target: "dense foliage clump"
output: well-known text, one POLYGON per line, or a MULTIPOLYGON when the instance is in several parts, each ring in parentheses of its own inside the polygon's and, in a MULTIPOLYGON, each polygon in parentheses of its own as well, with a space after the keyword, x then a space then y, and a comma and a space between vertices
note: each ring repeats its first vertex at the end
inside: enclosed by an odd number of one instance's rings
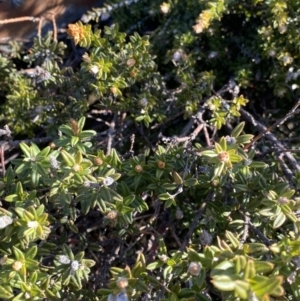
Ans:
POLYGON ((300 278, 299 199, 300 171, 298 151, 298 121, 294 116, 298 113, 299 39, 299 1, 200 1, 192 0, 164 1, 119 1, 109 1, 104 8, 94 9, 77 23, 69 24, 66 35, 58 39, 51 31, 45 37, 37 36, 30 45, 10 42, 10 53, 0 54, 0 114, 2 123, 0 149, 2 176, 0 181, 2 204, 0 208, 0 299, 6 300, 295 300, 300 298, 300 278))

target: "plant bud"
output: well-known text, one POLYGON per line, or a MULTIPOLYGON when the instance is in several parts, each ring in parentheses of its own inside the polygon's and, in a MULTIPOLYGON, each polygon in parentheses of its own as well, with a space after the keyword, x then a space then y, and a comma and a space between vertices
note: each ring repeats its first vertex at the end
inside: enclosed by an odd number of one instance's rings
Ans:
POLYGON ((134 168, 137 173, 139 173, 143 172, 143 167, 140 165, 136 165, 135 168, 134 168))
POLYGON ((159 258, 162 262, 166 262, 168 258, 168 256, 164 254, 159 257, 159 258))
POLYGON ((278 202, 279 205, 284 205, 289 203, 291 201, 286 197, 279 197, 278 202))
POLYGON ((114 179, 113 178, 108 176, 109 177, 107 177, 103 180, 103 184, 106 186, 109 186, 113 184, 114 183, 114 179))
POLYGON ((132 58, 128 59, 126 63, 128 67, 132 67, 136 64, 136 60, 132 58))
POLYGON ((170 10, 170 4, 165 2, 160 5, 160 9, 163 14, 167 14, 170 10))
POLYGON ((126 277, 119 277, 117 280, 117 287, 120 289, 125 289, 128 285, 128 281, 126 277))
POLYGON ((36 221, 28 221, 27 223, 27 227, 33 229, 37 229, 39 225, 40 224, 36 221))
POLYGON ((78 126, 77 120, 76 122, 73 118, 71 121, 71 126, 72 130, 75 135, 78 135, 80 131, 79 124, 78 126))
POLYGON ((22 268, 23 264, 19 261, 15 261, 12 266, 13 270, 18 271, 22 268))
POLYGON ((111 93, 115 95, 117 95, 118 91, 119 90, 115 87, 111 87, 110 90, 111 93))
POLYGON ((139 105, 142 107, 146 107, 148 105, 148 101, 147 98, 142 98, 141 100, 140 98, 139 105))
POLYGON ((93 75, 97 75, 99 71, 99 67, 95 65, 92 65, 89 70, 90 70, 90 71, 93 75))
POLYGON ((158 168, 163 169, 165 168, 165 162, 161 161, 158 161, 157 164, 158 168))
POLYGON ((188 271, 192 276, 198 276, 200 274, 201 268, 200 264, 196 262, 192 262, 189 264, 188 271))
POLYGON ((103 160, 99 157, 95 157, 93 161, 95 165, 99 166, 103 164, 103 160))
POLYGON ((56 148, 56 144, 53 142, 52 141, 49 145, 51 149, 55 149, 56 148))
POLYGON ((200 241, 202 245, 210 245, 212 241, 213 237, 212 236, 208 231, 204 230, 203 230, 200 235, 200 241))
POLYGON ((81 167, 79 164, 75 164, 72 169, 74 169, 72 170, 76 172, 80 171, 81 167))
POLYGON ((137 74, 135 74, 137 73, 133 70, 130 71, 130 76, 133 78, 135 78, 137 74))
POLYGON ((223 151, 218 154, 218 158, 220 162, 225 163, 229 162, 230 158, 228 153, 229 152, 223 151))
POLYGON ((117 213, 118 214, 116 210, 112 210, 108 212, 106 216, 109 220, 113 220, 117 217, 117 213))
POLYGON ((73 271, 77 271, 78 270, 80 265, 78 261, 76 260, 75 260, 71 262, 71 268, 73 271))

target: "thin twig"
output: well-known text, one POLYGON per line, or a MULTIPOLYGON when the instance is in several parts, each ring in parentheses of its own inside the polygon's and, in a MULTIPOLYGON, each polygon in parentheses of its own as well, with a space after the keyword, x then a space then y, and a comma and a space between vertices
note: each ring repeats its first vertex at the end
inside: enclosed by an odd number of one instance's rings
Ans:
MULTIPOLYGON (((212 96, 210 96, 204 99, 203 102, 204 104, 209 100, 217 96, 220 96, 229 90, 229 86, 226 83, 220 90, 216 91, 211 91, 215 94, 212 96)), ((194 118, 190 118, 189 122, 186 125, 182 131, 180 135, 181 136, 186 136, 188 132, 189 132, 192 127, 194 123, 194 118)), ((198 113, 203 114, 203 106, 200 106, 195 116, 197 117, 198 113)))
POLYGON ((292 172, 286 164, 283 158, 284 154, 284 153, 279 154, 278 150, 277 152, 277 157, 281 166, 282 169, 291 187, 293 187, 294 186, 293 181, 293 174, 292 172))
POLYGON ((53 39, 56 43, 57 39, 57 28, 56 24, 55 15, 53 14, 52 13, 51 17, 53 25, 53 39))
POLYGON ((179 247, 180 249, 182 246, 182 245, 180 241, 180 240, 175 232, 175 229, 173 224, 172 224, 169 229, 170 229, 170 231, 177 244, 179 247))
POLYGON ((36 22, 40 21, 40 18, 38 18, 31 16, 25 16, 23 17, 13 18, 2 20, 0 20, 0 25, 5 24, 21 22, 28 21, 36 22))
MULTIPOLYGON (((255 119, 250 113, 245 110, 246 109, 241 108, 240 111, 243 118, 249 122, 259 130, 265 134, 267 139, 271 141, 274 145, 275 144, 278 149, 285 149, 284 145, 277 139, 275 135, 268 131, 268 130, 264 125, 257 121, 255 119)), ((300 171, 300 167, 298 163, 295 159, 290 152, 285 152, 284 155, 289 162, 293 167, 295 170, 300 171)), ((282 122, 283 118, 279 121, 282 122)), ((300 101, 299 104, 300 106, 300 101)))
POLYGON ((38 145, 52 142, 55 139, 52 137, 45 137, 41 138, 37 138, 22 140, 9 141, 5 141, 3 144, 4 148, 4 151, 11 150, 14 148, 19 147, 20 143, 23 142, 30 145, 32 143, 36 144, 38 145))
POLYGON ((197 226, 197 224, 203 213, 206 207, 208 201, 212 198, 214 193, 212 192, 210 192, 205 199, 201 205, 200 208, 195 215, 188 232, 186 236, 185 237, 184 241, 181 246, 180 250, 183 251, 185 250, 189 243, 190 238, 194 232, 197 226))
POLYGON ((45 18, 41 17, 38 24, 37 36, 40 38, 41 38, 42 34, 41 35, 42 30, 42 26, 44 19, 45 18))
POLYGON ((269 127, 264 129, 260 134, 253 138, 251 142, 244 147, 245 150, 252 146, 253 144, 266 134, 270 132, 275 128, 283 124, 286 120, 290 118, 295 114, 297 109, 300 105, 300 100, 298 100, 298 101, 290 111, 282 118, 278 120, 272 125, 269 127))
POLYGON ((115 127, 117 119, 117 114, 115 114, 114 113, 113 118, 110 124, 108 132, 108 136, 107 149, 107 155, 109 155, 111 151, 113 139, 115 135, 115 127))
POLYGON ((2 168, 2 176, 4 177, 6 171, 5 167, 5 163, 4 150, 3 144, 1 144, 0 149, 1 164, 2 168))
POLYGON ((241 239, 241 243, 244 244, 246 241, 249 234, 249 224, 250 220, 249 215, 248 217, 245 213, 244 216, 244 228, 243 235, 241 239))
POLYGON ((135 126, 138 130, 143 138, 147 143, 153 152, 155 152, 156 149, 144 133, 143 127, 142 124, 139 126, 135 123, 135 126))
POLYGON ((259 229, 254 226, 250 220, 250 218, 246 216, 246 214, 241 211, 239 211, 242 216, 243 216, 245 220, 245 224, 247 223, 248 225, 251 229, 261 240, 266 246, 270 246, 272 243, 272 241, 267 238, 259 229))

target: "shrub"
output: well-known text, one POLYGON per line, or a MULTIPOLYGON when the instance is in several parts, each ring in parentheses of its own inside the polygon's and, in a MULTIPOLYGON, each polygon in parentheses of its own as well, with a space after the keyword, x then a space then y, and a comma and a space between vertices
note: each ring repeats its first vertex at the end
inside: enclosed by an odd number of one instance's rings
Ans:
POLYGON ((11 43, 11 54, 0 56, 1 97, 5 101, 1 108, 3 119, 8 125, 0 133, 8 138, 0 146, 3 174, 0 184, 3 205, 0 209, 1 299, 6 300, 278 300, 299 299, 299 226, 298 213, 300 202, 298 193, 300 168, 292 147, 297 146, 290 137, 298 135, 297 121, 293 119, 300 103, 292 104, 297 94, 297 25, 298 1, 268 1, 175 1, 165 2, 155 1, 115 1, 103 8, 94 10, 86 16, 85 23, 112 14, 113 24, 102 29, 80 22, 68 26, 68 35, 77 46, 72 50, 67 40, 57 42, 50 32, 46 37, 37 37, 27 54, 15 43, 11 43), (20 146, 22 154, 10 161, 6 172, 3 151, 20 146), (26 141, 12 141, 11 132, 18 137, 35 137, 26 141), (150 37, 144 34, 153 26, 154 30, 150 37), (31 69, 20 70, 21 61, 31 69), (284 124, 289 118, 288 129, 284 124))

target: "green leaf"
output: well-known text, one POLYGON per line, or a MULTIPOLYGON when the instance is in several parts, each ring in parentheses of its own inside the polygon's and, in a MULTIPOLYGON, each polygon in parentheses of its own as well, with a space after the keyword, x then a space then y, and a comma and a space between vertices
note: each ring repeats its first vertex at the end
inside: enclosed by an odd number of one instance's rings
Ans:
POLYGON ((168 193, 163 193, 159 195, 158 194, 158 199, 162 200, 165 201, 163 200, 168 200, 172 198, 172 196, 168 193))
POLYGON ((218 155, 215 151, 211 150, 205 150, 207 151, 203 151, 202 150, 201 155, 212 158, 215 157, 219 156, 218 155))
POLYGON ((40 176, 37 171, 33 170, 31 172, 31 183, 34 188, 38 186, 40 176))
POLYGON ((234 273, 234 266, 233 262, 226 260, 224 261, 223 261, 213 268, 211 272, 211 276, 217 276, 222 273, 222 274, 231 275, 234 273))
POLYGON ((266 294, 270 294, 274 293, 278 288, 279 290, 283 281, 283 277, 281 276, 265 277, 261 276, 257 276, 254 278, 249 280, 252 289, 257 296, 262 296, 266 294))
POLYGON ((32 246, 29 250, 26 251, 26 258, 34 258, 36 256, 38 249, 36 245, 32 246))
POLYGON ((260 253, 264 254, 269 252, 269 250, 264 244, 260 243, 247 243, 243 245, 244 252, 247 254, 253 254, 257 253, 260 254, 260 253))
POLYGON ((14 294, 9 290, 12 288, 8 287, 7 287, 3 285, 1 285, 0 288, 0 298, 5 299, 3 300, 8 300, 13 298, 14 294))
POLYGON ((225 151, 227 150, 227 143, 225 138, 223 137, 222 136, 219 142, 220 145, 222 150, 225 151))
POLYGON ((246 135, 242 135, 236 138, 236 143, 239 144, 246 144, 251 142, 254 136, 255 135, 248 134, 244 134, 246 135))
POLYGON ((275 218, 273 222, 273 225, 272 225, 274 229, 278 228, 283 225, 286 220, 286 217, 282 211, 275 217, 275 218))
POLYGON ((50 146, 48 146, 45 148, 40 152, 39 151, 38 157, 47 157, 51 149, 50 146))
POLYGON ((296 223, 298 220, 296 216, 292 210, 289 206, 289 204, 283 204, 285 205, 281 205, 280 207, 285 216, 291 220, 292 222, 296 223))
POLYGON ((5 196, 5 201, 9 202, 13 202, 18 200, 19 199, 18 195, 14 194, 13 194, 11 195, 10 195, 6 197, 5 196))
POLYGON ((246 280, 250 279, 248 278, 253 278, 256 274, 255 265, 253 260, 252 259, 248 259, 247 263, 245 267, 244 274, 243 278, 246 280))
POLYGON ((73 131, 70 126, 66 125, 63 125, 59 127, 59 131, 60 131, 64 134, 69 137, 72 137, 74 135, 73 131))
POLYGON ((220 144, 216 142, 215 145, 215 149, 217 153, 220 153, 224 151, 225 149, 224 150, 220 144))
POLYGON ((263 162, 257 161, 252 161, 250 165, 248 166, 251 168, 267 168, 268 166, 269 165, 263 162))
POLYGON ((97 133, 96 131, 90 130, 84 130, 86 131, 82 131, 79 135, 78 137, 81 139, 84 139, 89 138, 96 135, 97 133))
POLYGON ((21 142, 20 145, 21 150, 22 150, 26 157, 31 158, 31 152, 30 147, 23 142, 21 142))
POLYGON ((78 122, 78 126, 81 132, 83 129, 85 124, 86 118, 85 117, 81 117, 78 122))
POLYGON ((77 136, 72 136, 71 139, 71 146, 74 147, 79 141, 79 137, 77 136))
POLYGON ((75 160, 72 155, 70 155, 67 151, 63 150, 61 150, 61 154, 64 160, 67 165, 67 166, 71 167, 75 165, 75 160))
POLYGON ((271 272, 274 268, 274 264, 270 262, 264 261, 254 261, 255 269, 257 273, 267 273, 271 272))
POLYGON ((170 266, 166 267, 163 271, 163 278, 166 279, 167 279, 169 275, 172 271, 174 269, 170 266))
POLYGON ((232 129, 231 136, 236 138, 240 135, 244 128, 245 124, 245 122, 243 122, 239 123, 233 130, 232 129))
POLYGON ((195 262, 201 262, 202 258, 202 256, 201 256, 202 254, 200 254, 194 250, 189 248, 188 251, 188 257, 190 261, 195 262))
POLYGON ((211 281, 214 286, 218 289, 222 291, 231 291, 235 290, 236 286, 236 285, 235 281, 229 276, 227 275, 215 275, 214 277, 213 275, 213 280, 211 281))
POLYGON ((100 211, 100 212, 105 213, 106 211, 106 205, 104 200, 99 196, 97 200, 97 203, 99 207, 100 211))
POLYGON ((172 206, 172 205, 176 206, 176 203, 174 198, 171 198, 167 200, 164 204, 164 208, 168 208, 172 206))
POLYGON ((214 174, 212 180, 214 180, 214 179, 219 177, 222 173, 225 167, 225 163, 222 162, 222 163, 217 164, 214 169, 214 174))
POLYGON ((16 186, 16 191, 17 195, 22 196, 24 192, 23 190, 22 183, 20 182, 18 182, 16 186))
MULTIPOLYGON (((81 163, 83 159, 81 151, 78 151, 76 154, 74 160, 75 158, 75 163, 77 164, 81 164, 81 163)), ((82 167, 84 168, 83 165, 82 167)))
POLYGON ((234 236, 233 233, 229 231, 228 232, 227 230, 225 235, 228 240, 229 240, 232 245, 233 248, 236 249, 240 246, 240 242, 237 238, 235 234, 234 236))
POLYGON ((194 186, 198 184, 198 180, 195 178, 191 178, 184 180, 184 186, 190 187, 194 186))

